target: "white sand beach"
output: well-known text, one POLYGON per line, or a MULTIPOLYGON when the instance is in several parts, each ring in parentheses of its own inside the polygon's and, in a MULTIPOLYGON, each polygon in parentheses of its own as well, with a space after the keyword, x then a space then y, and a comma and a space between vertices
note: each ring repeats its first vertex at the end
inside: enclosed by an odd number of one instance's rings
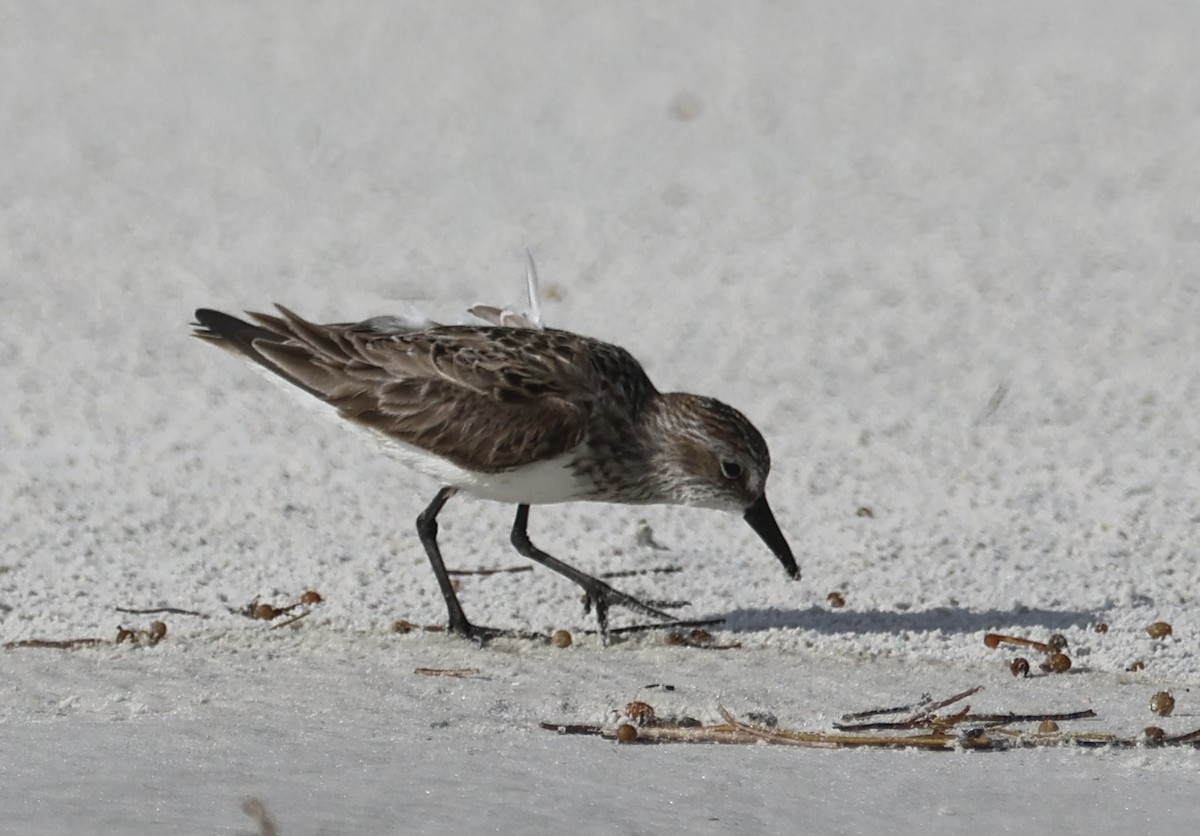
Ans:
MULTIPOLYGON (((1172 735, 1200 728, 1200 417, 1200 6, 1186 3, 681 3, 353 3, 0 3, 0 643, 102 637, 88 647, 0 649, 0 834, 265 834, 240 806, 259 798, 281 834, 634 833, 1183 833, 1195 829, 1200 753, 1189 747, 1043 747, 992 752, 856 751, 757 745, 630 745, 543 730, 538 723, 611 725, 630 700, 717 724, 719 706, 790 729, 830 732, 842 713, 947 696, 980 685, 970 709, 987 713, 1096 711, 1063 729, 1141 740, 1148 725, 1172 735), (502 639, 487 647, 394 623, 443 624, 446 612, 413 523, 438 488, 251 369, 189 337, 193 309, 266 310, 277 301, 319 322, 415 310, 453 321, 472 303, 520 303, 527 247, 539 263, 547 323, 627 347, 660 389, 717 396, 750 416, 772 447, 768 497, 804 572, 796 584, 739 517, 698 509, 581 504, 534 507, 529 535, 553 554, 643 599, 684 603, 681 618, 724 617, 708 648, 672 644, 661 631, 603 646, 574 586, 546 570, 461 577, 462 605, 482 625, 574 634, 571 648, 502 639), (984 646, 988 631, 1041 640, 1063 634, 1073 669, 1043 675, 1040 654, 984 646), (239 612, 256 599, 283 608, 309 589, 324 599, 268 621, 239 612), (154 619, 168 626, 162 642, 115 643, 118 627, 145 631, 154 619), (1149 699, 1164 690, 1177 700, 1171 717, 1152 714, 1149 699), (468 677, 420 676, 416 668, 476 670, 468 677), (1033 661, 1033 678, 1009 673, 1016 655, 1033 661), (1154 640, 1144 628, 1161 620, 1174 632, 1154 640), (198 614, 119 612, 169 607, 198 614)), ((456 497, 440 516, 443 555, 456 570, 527 565, 508 543, 513 507, 456 497)), ((616 626, 642 622, 617 608, 616 626)))

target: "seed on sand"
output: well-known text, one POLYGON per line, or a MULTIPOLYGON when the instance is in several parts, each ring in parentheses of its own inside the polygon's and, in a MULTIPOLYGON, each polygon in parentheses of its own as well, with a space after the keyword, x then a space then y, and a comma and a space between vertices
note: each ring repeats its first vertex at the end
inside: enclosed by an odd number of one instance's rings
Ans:
POLYGON ((1149 636, 1154 639, 1162 639, 1173 634, 1173 627, 1169 622, 1161 621, 1157 621, 1147 626, 1146 631, 1149 636))
POLYGON ((1175 707, 1175 699, 1168 691, 1160 691, 1153 695, 1150 702, 1150 706, 1153 713, 1160 716, 1166 717, 1171 715, 1175 707))

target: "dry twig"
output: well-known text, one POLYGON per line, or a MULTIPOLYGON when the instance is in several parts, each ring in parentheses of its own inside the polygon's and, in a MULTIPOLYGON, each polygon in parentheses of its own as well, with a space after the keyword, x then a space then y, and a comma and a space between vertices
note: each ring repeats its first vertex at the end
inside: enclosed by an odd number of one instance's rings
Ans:
MULTIPOLYGON (((58 640, 36 638, 6 642, 2 647, 9 649, 34 648, 39 649, 72 649, 113 643, 105 639, 90 637, 58 640)), ((153 647, 167 635, 167 626, 162 621, 155 621, 145 630, 118 627, 115 644, 127 642, 135 644, 143 642, 153 647)))
POLYGON ((106 640, 98 638, 78 638, 64 640, 30 639, 6 642, 3 646, 7 649, 30 648, 71 649, 79 647, 106 644, 106 640))
MULTIPOLYGON (((982 688, 976 687, 939 702, 922 704, 920 710, 906 720, 897 723, 877 722, 854 724, 834 724, 837 731, 897 730, 914 728, 919 725, 927 725, 939 732, 944 732, 961 723, 983 724, 1005 734, 1023 737, 1024 733, 995 728, 1021 722, 1067 721, 1092 718, 1097 715, 1090 709, 1075 712, 1023 714, 1009 713, 973 714, 969 712, 969 707, 954 715, 947 717, 934 716, 935 711, 978 692, 982 688)), ((885 709, 843 715, 843 719, 854 717, 865 717, 883 713, 894 713, 901 709, 885 709)), ((1064 740, 1081 740, 1079 736, 1063 735, 1064 740)))
POLYGON ((194 616, 202 618, 208 618, 209 616, 203 613, 196 611, 173 607, 167 607, 147 608, 141 609, 137 608, 115 607, 115 611, 127 614, 162 614, 160 613, 194 616))
POLYGON ((575 735, 598 736, 603 733, 603 727, 599 725, 589 724, 558 724, 547 722, 540 722, 539 727, 545 730, 553 731, 561 735, 575 735))
POLYGON ((916 748, 938 750, 947 750, 960 746, 973 749, 990 749, 995 745, 994 740, 986 736, 969 733, 961 736, 954 736, 940 732, 895 737, 889 736, 836 735, 761 728, 739 721, 723 706, 719 706, 718 711, 728 724, 739 730, 750 734, 767 743, 814 748, 916 748))
POLYGON ((692 718, 660 718, 642 703, 631 703, 624 712, 631 719, 620 721, 616 727, 544 723, 540 727, 563 734, 597 735, 624 743, 657 743, 676 742, 733 744, 763 743, 811 748, 914 748, 935 751, 956 749, 991 750, 1070 745, 1084 747, 1187 746, 1200 749, 1200 729, 1170 737, 1159 727, 1146 728, 1141 738, 1123 738, 1112 734, 1062 732, 1056 722, 1096 717, 1092 710, 1058 713, 1017 714, 1013 713, 971 714, 968 706, 953 714, 939 717, 936 712, 979 692, 980 688, 972 688, 936 702, 926 696, 919 704, 845 714, 843 719, 913 712, 907 719, 893 723, 867 723, 837 726, 838 734, 780 729, 770 725, 742 721, 722 706, 717 707, 724 722, 717 725, 702 725, 692 718), (1035 732, 1008 728, 1011 723, 1052 723, 1035 732), (915 733, 898 735, 853 733, 868 730, 907 730, 915 733), (951 731, 957 726, 966 726, 960 731, 951 731))
POLYGON ((289 626, 311 615, 312 615, 312 610, 305 610, 282 622, 272 625, 271 629, 277 629, 289 626))
POLYGON ((1097 715, 1095 711, 1091 709, 1072 712, 1036 714, 997 713, 993 714, 970 714, 964 719, 969 722, 1007 724, 1017 723, 1051 721, 1066 721, 1095 718, 1097 715))
POLYGON ((429 668, 418 667, 414 671, 415 674, 425 676, 435 676, 461 678, 467 678, 476 676, 481 672, 476 668, 461 668, 451 669, 429 668))

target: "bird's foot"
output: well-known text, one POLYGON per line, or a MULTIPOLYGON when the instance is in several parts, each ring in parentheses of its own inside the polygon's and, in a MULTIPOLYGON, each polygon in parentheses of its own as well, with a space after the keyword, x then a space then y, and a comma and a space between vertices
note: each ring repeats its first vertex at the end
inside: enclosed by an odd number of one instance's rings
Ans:
POLYGON ((609 637, 608 612, 611 606, 616 605, 665 621, 676 621, 674 616, 614 588, 600 580, 592 578, 585 586, 584 605, 585 614, 594 608, 600 633, 607 645, 609 637))
POLYGON ((535 632, 495 628, 475 625, 465 619, 458 621, 452 621, 448 626, 448 632, 471 641, 481 646, 485 645, 492 640, 498 638, 511 638, 527 640, 533 639, 544 641, 549 641, 549 637, 535 632))

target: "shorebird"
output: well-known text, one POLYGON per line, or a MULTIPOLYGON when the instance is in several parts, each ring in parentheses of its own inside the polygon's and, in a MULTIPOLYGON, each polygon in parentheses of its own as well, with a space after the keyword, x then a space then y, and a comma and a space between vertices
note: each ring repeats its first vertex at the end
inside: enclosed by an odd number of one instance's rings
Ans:
POLYGON ((279 304, 278 315, 246 312, 252 322, 210 309, 197 309, 194 335, 250 361, 332 407, 338 415, 370 433, 395 457, 443 485, 415 523, 447 608, 450 632, 481 641, 512 632, 471 624, 456 595, 437 544, 437 517, 448 500, 458 492, 518 506, 510 538, 516 551, 579 584, 594 607, 602 636, 608 637, 608 608, 617 604, 666 621, 672 617, 547 554, 531 543, 527 531, 530 506, 571 501, 688 505, 739 513, 771 550, 793 580, 801 573, 764 495, 771 460, 764 437, 743 414, 715 399, 691 394, 658 392, 634 356, 617 345, 542 325, 536 273, 531 257, 527 273, 529 311, 479 305, 469 311, 483 324, 443 325, 414 316, 383 316, 352 323, 315 324, 279 304))

